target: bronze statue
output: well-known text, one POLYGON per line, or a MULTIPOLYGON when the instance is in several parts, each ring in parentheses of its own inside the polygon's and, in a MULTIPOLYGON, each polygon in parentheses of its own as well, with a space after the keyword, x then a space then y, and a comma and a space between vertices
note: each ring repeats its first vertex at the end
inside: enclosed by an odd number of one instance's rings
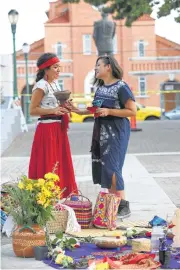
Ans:
POLYGON ((109 55, 113 54, 113 39, 115 34, 116 28, 116 23, 112 21, 108 20, 108 14, 102 12, 101 15, 102 15, 102 19, 98 21, 94 22, 94 29, 93 38, 97 48, 99 57, 100 56, 103 55, 109 55))

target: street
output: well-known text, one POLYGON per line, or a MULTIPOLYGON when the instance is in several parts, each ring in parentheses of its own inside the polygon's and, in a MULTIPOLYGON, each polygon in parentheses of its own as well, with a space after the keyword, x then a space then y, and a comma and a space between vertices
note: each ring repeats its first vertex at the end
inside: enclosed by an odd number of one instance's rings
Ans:
MULTIPOLYGON (((128 153, 134 154, 139 153, 149 153, 172 152, 180 152, 180 145, 179 141, 180 135, 180 121, 169 121, 163 120, 165 121, 149 121, 141 122, 137 123, 137 127, 143 128, 141 132, 132 132, 131 135, 128 149, 128 153)), ((91 138, 93 126, 93 123, 89 122, 90 123, 74 123, 70 124, 70 128, 68 133, 70 142, 72 155, 85 155, 89 154, 91 142, 91 138)), ((31 147, 32 142, 35 129, 35 123, 28 126, 29 132, 22 133, 18 136, 10 147, 6 151, 3 155, 3 157, 26 157, 30 155, 31 147)))
MULTIPOLYGON (((147 121, 145 122, 137 123, 137 126, 142 128, 142 132, 131 132, 130 142, 128 149, 128 154, 134 154, 140 162, 146 169, 150 175, 154 178, 159 185, 169 197, 176 206, 180 206, 180 144, 179 140, 180 136, 180 121, 147 121)), ((6 181, 22 172, 27 174, 28 164, 35 128, 35 124, 30 124, 28 132, 22 133, 15 140, 9 148, 4 152, 2 159, 2 180, 6 181)), ((71 123, 68 133, 73 158, 75 173, 78 177, 89 177, 91 174, 91 167, 90 158, 85 156, 90 155, 91 135, 92 135, 93 123, 71 123)))

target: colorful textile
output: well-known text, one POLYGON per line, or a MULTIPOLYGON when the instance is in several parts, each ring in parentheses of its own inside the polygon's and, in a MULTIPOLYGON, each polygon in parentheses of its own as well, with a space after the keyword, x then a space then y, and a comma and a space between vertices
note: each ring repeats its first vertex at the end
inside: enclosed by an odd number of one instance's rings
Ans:
POLYGON ((163 219, 161 217, 155 216, 154 217, 149 223, 152 227, 155 226, 166 226, 167 224, 167 222, 163 219))
POLYGON ((6 213, 2 210, 1 211, 1 231, 2 229, 2 228, 7 218, 7 217, 6 213))
POLYGON ((116 229, 116 223, 118 207, 120 202, 120 197, 118 197, 115 195, 110 193, 100 192, 98 195, 95 206, 94 210, 93 219, 93 225, 98 228, 109 228, 107 229, 112 230, 116 229))
MULTIPOLYGON (((75 249, 71 251, 68 250, 67 249, 65 253, 68 257, 69 256, 73 257, 74 260, 78 260, 84 256, 84 257, 87 256, 91 255, 95 256, 96 259, 100 259, 106 256, 111 257, 119 254, 120 255, 124 253, 122 252, 126 252, 126 253, 131 251, 131 247, 127 245, 121 248, 120 247, 120 252, 117 248, 115 249, 104 249, 98 248, 95 244, 85 243, 83 244, 81 244, 80 248, 75 249)), ((171 258, 170 262, 169 269, 180 269, 180 259, 176 259, 174 255, 172 255, 171 258)), ((56 264, 50 259, 47 259, 42 261, 45 263, 53 268, 58 269, 60 268, 60 266, 56 264)), ((168 240, 168 245, 172 244, 172 240, 168 240)), ((164 268, 162 267, 161 267, 162 269, 164 268)))

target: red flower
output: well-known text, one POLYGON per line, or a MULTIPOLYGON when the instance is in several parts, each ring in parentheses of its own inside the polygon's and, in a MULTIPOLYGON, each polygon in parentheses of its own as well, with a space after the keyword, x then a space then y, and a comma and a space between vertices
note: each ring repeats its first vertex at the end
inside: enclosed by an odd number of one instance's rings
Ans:
POLYGON ((74 246, 75 248, 79 248, 80 246, 80 244, 75 244, 74 246))
POLYGON ((175 258, 175 259, 179 259, 180 257, 180 256, 176 255, 175 258))
POLYGON ((169 224, 168 228, 170 229, 174 227, 175 226, 172 222, 171 224, 169 224))
POLYGON ((151 237, 151 231, 150 233, 149 231, 145 233, 146 237, 151 237))

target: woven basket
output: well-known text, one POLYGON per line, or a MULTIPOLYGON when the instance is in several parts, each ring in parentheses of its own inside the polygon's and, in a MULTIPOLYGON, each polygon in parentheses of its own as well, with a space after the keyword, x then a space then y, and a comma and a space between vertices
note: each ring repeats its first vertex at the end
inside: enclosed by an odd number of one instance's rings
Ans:
POLYGON ((51 219, 53 220, 47 222, 46 225, 46 226, 48 233, 53 234, 59 231, 65 232, 67 224, 68 218, 68 211, 66 210, 57 211, 59 210, 53 210, 52 213, 54 217, 54 219, 51 219))
POLYGON ((74 210, 78 223, 80 224, 82 229, 86 229, 90 227, 90 225, 92 218, 92 204, 90 200, 86 197, 82 195, 82 194, 78 189, 78 192, 79 194, 72 192, 66 199, 63 203, 64 204, 70 207, 74 210), (77 200, 73 200, 73 196, 77 198, 77 200))

